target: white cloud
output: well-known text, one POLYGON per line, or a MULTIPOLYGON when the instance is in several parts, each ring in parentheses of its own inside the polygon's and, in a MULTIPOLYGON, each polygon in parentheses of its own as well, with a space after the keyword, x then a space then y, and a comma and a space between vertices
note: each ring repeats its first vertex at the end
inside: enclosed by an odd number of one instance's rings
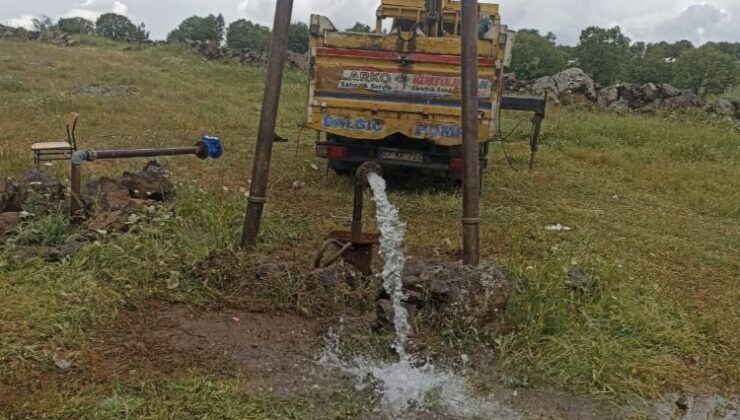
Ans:
POLYGON ((72 9, 64 14, 63 17, 81 17, 94 21, 101 15, 105 13, 114 13, 122 15, 128 15, 128 7, 126 4, 119 1, 101 0, 87 0, 83 3, 74 5, 72 9))
MULTIPOLYGON (((513 28, 536 28, 545 33, 551 31, 557 35, 559 43, 576 44, 581 30, 590 25, 605 27, 618 25, 635 41, 648 41, 689 39, 697 44, 712 40, 740 41, 740 0, 484 0, 488 3, 500 3, 503 22, 513 28)), ((53 17, 66 16, 80 16, 95 20, 101 13, 112 12, 136 17, 135 21, 144 21, 151 30, 154 37, 162 38, 188 16, 223 13, 228 23, 241 17, 267 25, 272 24, 276 0, 0 0, 0 22, 10 21, 27 26, 33 17, 45 14, 53 17)), ((340 28, 350 27, 357 21, 374 26, 375 11, 381 0, 294 0, 293 20, 307 22, 311 13, 326 15, 340 28)))
POLYGON ((39 17, 34 15, 29 14, 25 14, 14 18, 7 19, 7 25, 13 27, 21 27, 30 30, 34 29, 33 20, 39 17))

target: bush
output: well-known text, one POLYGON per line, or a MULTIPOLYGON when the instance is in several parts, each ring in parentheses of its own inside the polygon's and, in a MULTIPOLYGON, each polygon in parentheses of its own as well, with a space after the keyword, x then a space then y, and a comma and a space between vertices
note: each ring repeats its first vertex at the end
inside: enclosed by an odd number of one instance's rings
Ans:
POLYGON ((96 22, 96 35, 118 41, 142 41, 149 38, 149 32, 146 31, 143 23, 138 26, 134 25, 127 17, 113 13, 107 13, 100 16, 96 22))
POLYGON ((95 33, 95 26, 93 22, 89 20, 85 19, 81 17, 74 17, 70 18, 60 18, 57 24, 58 29, 62 32, 67 34, 76 35, 91 35, 95 33))
POLYGON ((237 49, 248 49, 265 52, 268 48, 270 40, 270 28, 242 19, 240 19, 231 23, 227 30, 227 47, 237 49))
POLYGON ((740 67, 733 57, 710 46, 684 51, 680 54, 674 65, 674 84, 678 87, 693 90, 703 96, 709 94, 720 94, 728 90, 740 82, 740 67))
POLYGON ((188 39, 196 41, 220 41, 224 38, 225 22, 223 17, 220 13, 217 17, 211 14, 205 17, 193 16, 186 19, 180 24, 178 28, 171 32, 168 36, 168 41, 184 41, 188 39))

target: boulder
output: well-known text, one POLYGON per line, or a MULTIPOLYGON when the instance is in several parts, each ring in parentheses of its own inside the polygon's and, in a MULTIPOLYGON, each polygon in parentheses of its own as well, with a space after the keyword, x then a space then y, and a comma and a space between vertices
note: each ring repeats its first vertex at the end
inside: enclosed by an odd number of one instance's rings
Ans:
POLYGON ((694 108, 700 108, 704 105, 704 101, 696 94, 689 90, 685 90, 678 96, 666 98, 663 102, 663 107, 671 111, 676 110, 684 110, 694 108))
POLYGON ((597 98, 594 82, 584 71, 578 68, 570 68, 554 75, 552 78, 562 99, 562 95, 568 93, 580 93, 582 94, 591 101, 595 101, 597 98))
POLYGON ((547 95, 548 99, 556 103, 560 103, 560 93, 554 80, 552 76, 547 76, 542 78, 535 80, 531 87, 532 92, 538 96, 542 96, 547 95))
POLYGON ((544 77, 536 80, 531 87, 531 91, 537 95, 547 95, 549 99, 557 103, 563 101, 571 103, 580 103, 579 98, 585 98, 589 101, 597 101, 597 96, 593 80, 584 72, 580 69, 576 68, 571 68, 551 76, 544 77))
POLYGON ((110 177, 102 177, 89 182, 83 189, 82 194, 82 198, 86 206, 92 213, 120 211, 130 209, 136 204, 132 202, 129 192, 129 189, 118 180, 110 177))
POLYGON ((602 108, 607 108, 611 104, 619 99, 619 89, 617 85, 613 85, 604 88, 599 91, 597 97, 597 101, 598 105, 602 108))
POLYGON ((171 197, 174 191, 174 187, 169 178, 169 172, 155 161, 150 161, 141 171, 133 172, 125 172, 122 177, 120 183, 128 189, 129 194, 132 198, 143 199, 150 199, 160 201, 165 201, 171 197))
MULTIPOLYGON (((445 261, 426 261, 414 259, 408 261, 404 271, 404 305, 411 314, 422 311, 425 319, 435 319, 434 325, 442 325, 446 323, 453 323, 488 333, 496 333, 502 330, 504 323, 503 317, 510 294, 507 277, 491 263, 484 263, 475 268, 445 261)), ((376 327, 391 326, 392 321, 393 308, 389 297, 383 290, 377 298, 376 327)))
POLYGON ((733 103, 731 101, 723 99, 718 99, 711 103, 710 107, 711 111, 719 115, 726 116, 734 116, 735 110, 733 103))
POLYGON ((661 93, 661 95, 665 98, 675 97, 680 95, 681 91, 671 85, 666 83, 661 83, 663 84, 658 85, 658 87, 661 93))
POLYGON ((24 179, 24 186, 27 192, 31 196, 36 196, 48 201, 60 201, 65 199, 65 187, 59 179, 51 175, 37 169, 33 169, 25 174, 24 179))
POLYGON ((0 179, 0 213, 7 212, 18 212, 22 210, 23 197, 22 190, 19 184, 8 178, 4 179, 0 179))
POLYGON ((638 109, 640 113, 651 114, 657 114, 659 111, 661 107, 663 100, 662 98, 656 98, 651 102, 645 105, 638 109))
POLYGON ((20 213, 16 212, 7 212, 3 213, 0 213, 0 245, 4 244, 15 232, 18 226, 21 224, 22 220, 20 213))
POLYGON ((608 111, 612 112, 621 113, 625 113, 630 111, 629 101, 628 103, 625 99, 620 99, 616 101, 611 103, 607 108, 608 111))
POLYGON ((642 84, 641 88, 641 93, 645 100, 649 102, 655 101, 656 99, 660 98, 660 90, 655 84, 651 83, 647 83, 643 85, 642 84))

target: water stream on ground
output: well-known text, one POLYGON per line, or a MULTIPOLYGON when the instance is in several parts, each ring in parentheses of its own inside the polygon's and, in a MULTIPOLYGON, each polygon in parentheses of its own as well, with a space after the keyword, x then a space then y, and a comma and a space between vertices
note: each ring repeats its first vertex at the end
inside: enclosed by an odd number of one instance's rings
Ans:
POLYGON ((393 347, 399 358, 397 363, 388 363, 362 358, 346 361, 341 358, 338 342, 339 336, 331 331, 327 338, 327 345, 318 362, 323 365, 337 368, 354 376, 358 390, 373 386, 379 394, 384 409, 397 418, 410 409, 424 409, 432 407, 439 407, 452 416, 512 419, 519 417, 513 412, 504 408, 497 402, 475 398, 469 395, 465 378, 452 372, 439 369, 429 362, 420 363, 405 351, 406 342, 411 329, 408 320, 408 312, 403 304, 404 296, 402 284, 402 275, 406 258, 403 247, 406 224, 400 220, 398 210, 388 199, 385 180, 377 174, 371 173, 368 178, 376 208, 377 223, 381 234, 379 251, 385 262, 382 275, 384 289, 390 297, 393 305, 395 336, 393 347))

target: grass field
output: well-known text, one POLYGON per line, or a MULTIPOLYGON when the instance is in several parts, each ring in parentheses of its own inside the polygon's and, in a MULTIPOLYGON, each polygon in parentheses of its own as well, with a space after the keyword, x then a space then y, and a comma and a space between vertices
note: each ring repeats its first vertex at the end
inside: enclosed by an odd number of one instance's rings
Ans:
MULTIPOLYGON (((542 147, 534 172, 525 171, 528 154, 524 131, 517 131, 518 141, 505 144, 509 163, 495 144, 482 196, 482 255, 519 276, 506 314, 513 331, 495 339, 496 382, 504 376, 520 383, 540 383, 617 402, 633 398, 655 398, 674 390, 735 395, 740 392, 740 133, 735 123, 704 115, 620 116, 575 108, 552 111, 545 121, 542 147), (580 270, 599 278, 599 293, 588 296, 571 293, 564 285, 570 270, 580 270), (552 222, 568 225, 573 231, 554 234, 543 229, 552 222)), ((78 135, 81 147, 142 147, 192 144, 205 133, 221 136, 227 152, 222 160, 202 162, 191 158, 164 159, 178 186, 174 217, 162 217, 130 234, 114 236, 90 245, 62 264, 12 261, 6 248, 0 256, 0 417, 115 418, 305 418, 312 401, 242 391, 243 375, 200 366, 179 370, 96 375, 90 351, 108 340, 110 327, 133 313, 145 317, 150 303, 177 303, 211 308, 250 307, 248 298, 207 285, 191 270, 213 252, 236 248, 245 205, 244 188, 251 169, 264 74, 261 68, 209 63, 172 47, 130 50, 116 44, 59 48, 43 44, 0 41, 0 175, 19 178, 31 166, 30 143, 63 137, 63 116, 73 110, 82 114, 78 135), (102 97, 73 94, 74 88, 87 83, 137 86, 134 95, 102 97), (64 354, 80 367, 73 377, 58 372, 53 355, 64 354)), ((285 79, 277 132, 292 141, 276 145, 260 253, 294 259, 306 266, 325 233, 343 225, 351 210, 351 180, 324 172, 323 163, 313 157, 313 133, 300 129, 304 113, 306 75, 290 70, 285 79), (306 184, 298 190, 291 187, 296 180, 306 184)), ((460 192, 446 183, 389 179, 391 198, 408 224, 407 253, 421 257, 455 254, 460 242, 460 192)), ((35 218, 23 228, 53 245, 73 234, 60 214, 35 218)), ((142 165, 131 160, 86 165, 85 176, 116 175, 142 165)), ((324 414, 328 417, 352 417, 362 408, 339 392, 324 414)), ((58 163, 48 170, 66 180, 69 168, 58 163)), ((524 116, 506 114, 504 132, 524 116)), ((296 310, 289 298, 279 309, 296 310)))

